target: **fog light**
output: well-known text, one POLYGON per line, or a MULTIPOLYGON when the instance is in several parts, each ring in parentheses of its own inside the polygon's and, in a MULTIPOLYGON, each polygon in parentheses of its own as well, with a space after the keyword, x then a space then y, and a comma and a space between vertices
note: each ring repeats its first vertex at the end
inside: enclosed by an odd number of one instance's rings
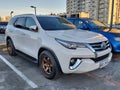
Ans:
POLYGON ((70 63, 69 68, 72 70, 76 68, 81 64, 82 60, 81 59, 73 58, 70 60, 70 63))

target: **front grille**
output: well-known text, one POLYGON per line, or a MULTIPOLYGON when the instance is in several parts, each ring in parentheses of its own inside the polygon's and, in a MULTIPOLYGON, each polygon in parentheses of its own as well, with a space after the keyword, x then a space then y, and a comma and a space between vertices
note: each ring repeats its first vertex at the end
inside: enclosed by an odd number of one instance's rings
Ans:
POLYGON ((102 60, 108 57, 110 55, 108 54, 105 55, 97 58, 90 58, 95 62, 97 62, 102 60))
POLYGON ((92 48, 96 51, 100 51, 108 49, 110 46, 109 42, 107 41, 102 41, 104 42, 93 43, 89 43, 92 48))

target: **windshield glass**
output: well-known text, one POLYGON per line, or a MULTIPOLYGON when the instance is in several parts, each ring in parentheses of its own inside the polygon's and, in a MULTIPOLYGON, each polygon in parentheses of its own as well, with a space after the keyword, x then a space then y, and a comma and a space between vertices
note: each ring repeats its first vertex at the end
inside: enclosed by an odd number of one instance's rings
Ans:
POLYGON ((108 28, 105 24, 99 21, 95 20, 87 20, 86 22, 94 29, 104 29, 108 28))
POLYGON ((65 19, 60 17, 42 17, 38 16, 37 18, 41 26, 44 30, 51 30, 49 31, 56 30, 66 30, 75 29, 76 27, 71 23, 65 19))

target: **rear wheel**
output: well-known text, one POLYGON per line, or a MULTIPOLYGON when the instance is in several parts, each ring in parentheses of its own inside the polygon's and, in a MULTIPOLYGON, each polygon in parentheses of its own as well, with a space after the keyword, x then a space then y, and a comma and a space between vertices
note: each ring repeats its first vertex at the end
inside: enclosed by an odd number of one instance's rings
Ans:
POLYGON ((39 65, 42 73, 46 78, 51 79, 57 78, 61 73, 61 72, 57 63, 56 62, 55 57, 48 51, 46 50, 42 52, 39 56, 39 65))
POLYGON ((16 51, 14 46, 12 40, 8 39, 7 42, 7 48, 9 55, 14 56, 16 56, 16 51))

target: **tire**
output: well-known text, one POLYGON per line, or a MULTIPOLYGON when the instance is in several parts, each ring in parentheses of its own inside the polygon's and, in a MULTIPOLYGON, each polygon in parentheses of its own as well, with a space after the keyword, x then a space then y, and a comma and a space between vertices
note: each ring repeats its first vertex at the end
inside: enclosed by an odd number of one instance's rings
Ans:
POLYGON ((14 56, 16 56, 16 51, 13 43, 11 39, 8 39, 7 42, 7 48, 9 55, 14 56))
POLYGON ((59 78, 57 77, 61 75, 61 71, 59 66, 56 61, 55 57, 51 54, 52 53, 46 50, 42 52, 39 56, 39 66, 42 73, 44 77, 46 77, 48 79, 52 79, 59 78))

